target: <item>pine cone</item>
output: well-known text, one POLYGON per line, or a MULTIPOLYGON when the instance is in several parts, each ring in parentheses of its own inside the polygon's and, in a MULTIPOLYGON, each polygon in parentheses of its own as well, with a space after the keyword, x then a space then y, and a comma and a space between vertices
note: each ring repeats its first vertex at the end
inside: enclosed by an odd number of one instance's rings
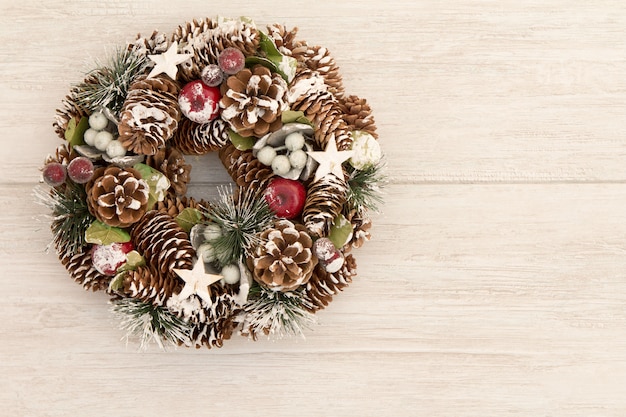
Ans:
POLYGON ((353 226, 353 234, 351 239, 349 243, 343 248, 347 251, 350 251, 351 248, 360 248, 363 244, 371 239, 370 229, 372 226, 372 222, 370 218, 363 212, 352 211, 348 217, 348 221, 349 220, 353 226))
POLYGON ((228 124, 221 119, 217 118, 206 124, 199 124, 183 117, 171 141, 172 146, 180 150, 183 154, 192 155, 203 155, 220 149, 229 143, 228 124))
POLYGON ((377 138, 376 128, 374 118, 373 119, 371 108, 366 100, 354 95, 349 95, 351 96, 341 98, 339 101, 339 106, 343 113, 343 117, 347 124, 354 130, 358 130, 366 132, 377 138))
POLYGON ((174 275, 173 269, 192 269, 195 255, 195 251, 191 245, 188 236, 172 217, 167 214, 153 210, 146 213, 141 220, 133 228, 131 232, 131 239, 137 251, 143 255, 147 264, 164 277, 174 275))
POLYGON ((311 278, 307 283, 303 296, 311 302, 304 305, 312 305, 309 309, 311 312, 315 312, 326 307, 332 301, 332 297, 338 293, 351 282, 353 277, 356 276, 356 262, 353 256, 350 254, 345 256, 344 264, 340 270, 335 273, 329 273, 319 264, 315 269, 311 278))
POLYGON ((222 117, 238 134, 245 137, 253 136, 260 137, 272 131, 276 131, 282 126, 281 117, 282 112, 286 107, 286 97, 287 85, 284 79, 277 73, 272 74, 269 69, 260 65, 256 65, 251 70, 246 68, 235 75, 229 77, 226 84, 222 84, 222 98, 219 105, 223 108, 222 117))
POLYGON ((192 341, 192 345, 198 348, 204 346, 208 348, 215 347, 222 347, 223 341, 230 338, 234 329, 235 325, 234 319, 238 311, 238 307, 234 299, 235 291, 228 286, 223 287, 215 285, 208 288, 211 295, 211 303, 207 304, 206 302, 198 297, 191 297, 183 302, 174 296, 167 301, 167 307, 174 314, 192 326, 190 337, 192 341))
POLYGON ((151 55, 165 53, 169 47, 167 35, 154 30, 150 37, 142 37, 141 34, 137 34, 136 40, 128 45, 129 50, 133 50, 140 55, 151 55))
POLYGON ((251 150, 241 151, 236 149, 230 142, 228 145, 220 149, 219 156, 224 166, 231 177, 239 187, 253 190, 261 194, 275 175, 270 167, 263 165, 253 154, 251 150))
POLYGON ((169 192, 178 195, 185 195, 187 190, 187 185, 190 180, 191 165, 185 164, 185 160, 182 154, 176 149, 170 147, 166 147, 158 150, 156 154, 152 156, 148 156, 145 163, 161 172, 169 179, 171 186, 169 192))
POLYGON ((203 68, 209 64, 217 64, 219 55, 224 49, 231 47, 241 50, 245 56, 255 55, 259 45, 259 37, 257 29, 252 24, 238 20, 227 20, 219 22, 207 18, 199 21, 194 20, 178 27, 173 36, 172 41, 177 41, 181 48, 181 53, 189 53, 193 54, 192 58, 179 66, 181 79, 186 82, 199 79, 203 68))
MULTIPOLYGON (((53 124, 56 133, 61 139, 65 140, 65 134, 69 121, 74 118, 78 121, 84 116, 88 116, 89 112, 84 106, 80 104, 79 96, 80 94, 80 88, 76 86, 71 89, 69 94, 62 101, 62 107, 56 110, 55 122, 53 124)), ((93 84, 97 83, 96 78, 96 73, 94 72, 87 76, 83 82, 85 84, 93 84)))
MULTIPOLYGON (((315 126, 314 141, 319 149, 325 149, 328 142, 334 135, 338 150, 343 150, 350 149, 352 145, 352 140, 349 133, 349 128, 343 117, 343 113, 337 101, 329 91, 313 91, 308 94, 305 94, 295 100, 291 106, 292 110, 302 111, 305 115, 315 126)), ((298 82, 306 82, 312 78, 316 77, 315 73, 304 72, 298 82)))
POLYGON ((131 225, 138 221, 146 211, 149 197, 149 186, 141 177, 140 173, 132 168, 121 169, 115 166, 97 168, 93 177, 86 185, 87 195, 87 201, 90 213, 98 219, 110 226, 123 228, 131 225))
POLYGON ((174 218, 180 214, 185 208, 194 208, 200 210, 208 204, 203 200, 197 201, 191 197, 180 197, 168 196, 162 201, 156 203, 154 209, 162 213, 168 214, 170 217, 174 218))
POLYGON ((142 76, 130 86, 128 95, 122 109, 118 128, 120 141, 125 148, 138 154, 153 155, 171 138, 178 125, 181 115, 177 97, 179 86, 176 82, 164 76, 159 76, 149 79, 142 76))
POLYGON ((83 286, 85 290, 91 289, 92 291, 107 290, 111 277, 103 275, 94 268, 88 248, 83 248, 84 251, 73 254, 73 255, 68 252, 59 253, 59 258, 69 273, 72 279, 83 286))
POLYGON ((73 150, 74 149, 70 150, 66 144, 63 144, 58 146, 54 153, 47 156, 44 161, 44 165, 54 162, 59 163, 63 165, 67 165, 73 159, 79 155, 73 150))
POLYGON ((319 72, 321 74, 329 88, 329 90, 335 97, 341 97, 344 93, 344 89, 338 65, 325 47, 315 46, 308 49, 305 56, 305 64, 310 70, 319 72))
POLYGON ((294 57, 299 63, 303 63, 307 58, 307 52, 309 48, 305 41, 296 41, 296 37, 298 29, 299 28, 295 27, 289 31, 288 31, 285 26, 278 24, 272 24, 274 25, 267 26, 268 36, 273 39, 279 51, 284 55, 294 57))
POLYGON ((273 290, 280 291, 290 291, 307 282, 317 262, 317 258, 313 256, 311 249, 313 242, 303 226, 283 219, 276 222, 273 228, 265 230, 260 236, 262 243, 255 248, 253 255, 247 259, 248 266, 252 272, 255 280, 273 290))
POLYGON ((168 298, 174 293, 180 292, 182 285, 178 279, 169 275, 159 273, 149 266, 141 266, 135 270, 127 271, 123 279, 121 292, 130 297, 159 306, 164 305, 168 298))
POLYGON ((309 186, 302 216, 304 224, 311 235, 318 237, 326 237, 336 217, 341 211, 347 200, 347 195, 348 187, 346 181, 337 177, 332 174, 328 174, 318 180, 309 186))

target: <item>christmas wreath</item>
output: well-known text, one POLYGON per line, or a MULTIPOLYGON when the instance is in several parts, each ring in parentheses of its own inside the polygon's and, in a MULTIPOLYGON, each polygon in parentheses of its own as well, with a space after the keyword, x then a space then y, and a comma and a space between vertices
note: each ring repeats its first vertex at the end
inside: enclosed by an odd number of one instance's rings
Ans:
POLYGON ((250 19, 207 19, 185 23, 169 35, 157 31, 120 47, 70 90, 55 118, 54 129, 65 142, 46 158, 42 170, 43 181, 49 185, 38 194, 52 212, 53 246, 71 277, 86 289, 106 291, 127 335, 140 335, 142 345, 151 340, 159 344, 218 347, 235 332, 250 337, 299 334, 313 322, 314 315, 355 277, 356 263, 351 251, 370 239, 371 214, 381 202, 381 153, 370 108, 364 99, 345 93, 338 67, 326 48, 312 45, 296 38, 297 31, 275 23, 262 32, 250 19), (191 167, 183 155, 201 155, 215 151, 237 186, 219 189, 219 198, 209 202, 186 195, 191 167))

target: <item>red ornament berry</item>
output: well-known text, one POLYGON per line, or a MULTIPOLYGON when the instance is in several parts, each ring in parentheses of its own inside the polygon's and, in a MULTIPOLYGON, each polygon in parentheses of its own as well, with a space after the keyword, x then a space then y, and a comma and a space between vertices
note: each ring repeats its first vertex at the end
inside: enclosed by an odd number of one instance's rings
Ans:
POLYGON ((245 57, 242 52, 238 49, 230 47, 231 48, 227 48, 221 52, 218 58, 218 62, 220 67, 224 73, 231 75, 235 74, 243 69, 245 65, 245 57))
POLYGON ((280 177, 272 179, 265 192, 264 196, 271 210, 279 217, 288 219, 292 219, 300 215, 304 207, 306 196, 306 190, 303 184, 298 181, 280 177))
POLYGON ((313 248, 314 253, 317 257, 320 264, 327 272, 332 273, 336 272, 344 265, 344 257, 340 251, 335 246, 329 238, 320 238, 315 241, 313 248))
POLYGON ((134 249, 133 245, 130 241, 126 243, 113 243, 109 245, 94 245, 91 250, 91 257, 94 268, 99 272, 104 275, 112 276, 116 274, 119 268, 127 262, 126 254, 134 249))
POLYGON ((78 157, 69 162, 67 168, 67 172, 70 179, 76 183, 81 184, 87 183, 92 177, 94 172, 94 166, 91 160, 85 157, 78 157))
POLYGON ((219 113, 219 103, 221 96, 219 88, 208 86, 200 80, 195 80, 186 84, 181 90, 178 98, 178 102, 182 112, 186 117, 195 122, 202 124, 207 123, 216 118, 219 113))
POLYGON ((62 164, 55 162, 51 162, 46 165, 43 169, 43 178, 46 183, 52 187, 56 187, 64 183, 66 178, 66 168, 62 164))
POLYGON ((219 66, 214 64, 209 64, 203 68, 201 74, 201 78, 203 82, 207 85, 211 87, 216 87, 220 85, 224 79, 224 74, 219 66))

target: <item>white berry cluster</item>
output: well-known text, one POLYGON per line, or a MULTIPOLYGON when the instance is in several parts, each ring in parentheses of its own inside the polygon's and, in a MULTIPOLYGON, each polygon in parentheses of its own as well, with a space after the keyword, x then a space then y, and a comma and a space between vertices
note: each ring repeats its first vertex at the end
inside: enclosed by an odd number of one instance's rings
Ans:
POLYGON ((271 166, 273 171, 276 175, 283 176, 287 175, 292 169, 296 169, 300 170, 305 167, 308 157, 307 153, 303 150, 305 143, 305 139, 302 133, 298 132, 293 132, 286 136, 284 146, 274 147, 267 145, 260 149, 257 154, 258 160, 265 165, 271 166))
POLYGON ((110 130, 115 130, 113 129, 107 129, 110 123, 106 116, 101 112, 95 112, 89 116, 89 120, 88 120, 90 128, 84 132, 84 140, 86 144, 106 153, 111 158, 122 157, 126 155, 127 150, 123 146, 119 140, 116 140, 110 130))

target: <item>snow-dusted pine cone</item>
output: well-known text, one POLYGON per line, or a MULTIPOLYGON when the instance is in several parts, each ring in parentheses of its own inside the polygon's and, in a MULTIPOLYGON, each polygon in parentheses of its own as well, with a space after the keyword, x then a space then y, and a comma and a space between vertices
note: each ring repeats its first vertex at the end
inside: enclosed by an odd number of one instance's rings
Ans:
POLYGON ((306 60, 306 53, 309 48, 305 41, 296 39, 298 28, 294 28, 288 31, 285 26, 276 23, 267 26, 268 36, 273 39, 277 47, 282 54, 293 57, 301 64, 306 60))
POLYGON ((59 258, 69 273, 72 279, 83 286, 83 289, 95 291, 104 290, 108 287, 111 277, 102 274, 94 268, 89 250, 84 247, 84 251, 73 254, 73 255, 68 252, 59 253, 59 258))
POLYGON ((178 84, 165 76, 158 76, 154 78, 141 77, 132 84, 121 112, 118 128, 120 141, 125 148, 138 154, 153 155, 172 137, 181 117, 181 111, 178 105, 177 95, 180 88, 178 84))
POLYGON ((228 124, 220 118, 216 118, 209 123, 201 124, 196 123, 187 118, 183 118, 180 122, 178 127, 171 141, 171 145, 179 150, 184 154, 191 155, 203 155, 220 149, 230 142, 228 132, 228 124))
POLYGON ((341 97, 344 93, 344 89, 341 76, 339 70, 339 68, 334 59, 330 54, 327 48, 319 46, 315 46, 308 49, 305 54, 305 61, 306 65, 310 70, 319 72, 321 74, 329 88, 329 91, 336 97, 341 97))
POLYGON ((169 179, 171 187, 168 190, 176 195, 184 195, 187 190, 187 185, 190 180, 191 165, 185 163, 184 156, 176 149, 169 147, 165 147, 158 150, 156 154, 147 157, 145 163, 163 173, 169 179))
POLYGON ((360 248, 365 242, 369 241, 371 237, 370 230, 372 223, 371 218, 364 212, 353 211, 348 215, 348 219, 353 227, 353 233, 350 242, 345 246, 345 250, 349 251, 352 248, 360 248))
POLYGON ((234 319, 239 308, 235 300, 235 290, 227 286, 223 287, 214 285, 209 288, 211 303, 207 304, 204 300, 196 296, 192 296, 184 300, 180 300, 175 294, 167 300, 167 306, 169 310, 190 325, 192 329, 190 336, 192 346, 198 348, 204 346, 208 348, 217 347, 222 347, 224 340, 231 338, 235 325, 234 319))
POLYGON ((47 156, 44 161, 44 165, 52 162, 56 162, 66 166, 70 161, 79 155, 73 150, 68 149, 67 143, 62 145, 58 146, 54 153, 47 156))
POLYGON ((182 286, 179 280, 169 274, 162 274, 157 271, 151 266, 141 266, 134 270, 128 271, 125 273, 120 291, 127 296, 156 305, 163 305, 172 294, 179 291, 182 286))
POLYGON ((286 100, 287 82, 277 73, 273 73, 267 68, 257 64, 251 70, 246 68, 234 75, 229 77, 226 84, 222 84, 222 98, 219 105, 223 108, 221 117, 229 123, 232 129, 242 136, 246 137, 253 136, 260 137, 281 127, 281 115, 286 106, 286 100))
POLYGON ((251 150, 241 151, 237 150, 231 143, 219 150, 219 156, 224 166, 231 177, 239 187, 253 190, 258 193, 262 193, 265 189, 271 180, 275 176, 271 168, 261 163, 253 154, 251 150))
POLYGON ((131 238, 136 250, 144 256, 148 265, 164 276, 168 275, 173 276, 173 269, 192 269, 194 258, 196 254, 190 242, 187 234, 170 215, 152 209, 144 215, 140 222, 135 225, 131 232, 131 238))
POLYGON ((328 273, 319 263, 306 285, 304 293, 304 297, 311 302, 305 304, 311 306, 310 309, 313 312, 324 308, 332 301, 332 297, 338 293, 351 282, 353 277, 356 276, 356 261, 352 255, 349 254, 345 256, 344 264, 340 270, 334 273, 328 273))
POLYGON ((311 248, 313 244, 312 239, 301 224, 295 224, 287 220, 283 219, 277 221, 273 228, 263 231, 260 236, 262 243, 255 247, 252 256, 248 257, 247 263, 256 281, 275 291, 290 291, 307 282, 311 276, 313 269, 317 263, 317 258, 313 256, 311 248))
POLYGON ((341 211, 347 200, 347 195, 348 187, 346 181, 337 177, 332 174, 328 174, 311 184, 308 190, 304 208, 302 214, 304 223, 307 229, 313 236, 322 237, 326 237, 336 217, 341 211))
POLYGON ((87 196, 87 201, 90 213, 99 220, 112 227, 127 227, 138 221, 146 211, 149 197, 149 186, 141 177, 140 173, 132 168, 123 169, 111 164, 111 166, 98 168, 94 173, 93 178, 86 184, 87 196))
POLYGON ((170 217, 174 218, 180 214, 184 209, 188 208, 192 208, 201 210, 209 204, 203 200, 196 201, 193 197, 179 197, 170 195, 166 197, 163 201, 156 203, 154 209, 160 212, 168 214, 170 217))
POLYGON ((164 33, 154 30, 150 37, 144 37, 138 34, 135 41, 131 42, 128 46, 129 49, 134 51, 140 55, 151 55, 160 54, 166 52, 169 46, 168 40, 168 36, 164 33))
POLYGON ((172 41, 177 41, 180 46, 181 53, 189 53, 193 54, 192 58, 184 62, 179 66, 181 79, 186 82, 199 79, 203 68, 209 64, 217 64, 219 55, 223 50, 230 47, 238 49, 243 52, 245 56, 255 55, 259 45, 259 35, 255 26, 247 22, 235 19, 219 21, 208 18, 201 20, 193 20, 178 27, 174 33, 172 41))
POLYGON ((376 127, 371 108, 365 99, 354 95, 351 95, 346 97, 342 97, 339 101, 339 105, 343 113, 343 117, 347 124, 354 130, 358 130, 366 132, 377 138, 376 127))

